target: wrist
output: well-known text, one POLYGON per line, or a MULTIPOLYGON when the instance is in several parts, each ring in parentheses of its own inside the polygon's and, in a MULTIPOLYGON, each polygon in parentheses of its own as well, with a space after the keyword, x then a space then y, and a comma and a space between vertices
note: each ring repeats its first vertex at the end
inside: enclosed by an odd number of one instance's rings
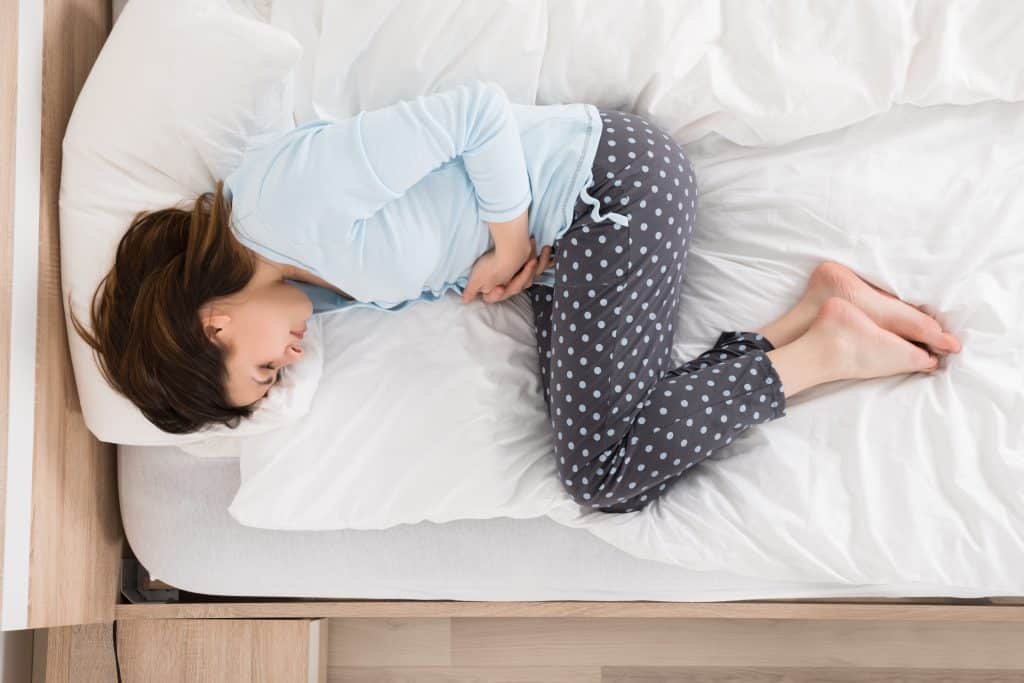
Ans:
POLYGON ((510 221, 500 222, 487 222, 490 231, 494 242, 496 252, 513 256, 525 256, 530 250, 528 223, 528 208, 521 215, 510 221))

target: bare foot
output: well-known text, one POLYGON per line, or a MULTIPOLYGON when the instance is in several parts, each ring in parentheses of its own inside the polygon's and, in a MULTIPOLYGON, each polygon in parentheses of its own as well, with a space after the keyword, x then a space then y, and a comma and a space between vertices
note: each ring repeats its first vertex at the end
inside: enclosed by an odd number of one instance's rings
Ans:
POLYGON ((835 297, 830 297, 825 300, 807 333, 834 342, 835 356, 839 378, 852 378, 863 379, 915 372, 933 372, 938 365, 938 357, 896 334, 879 326, 860 308, 846 299, 835 297))
POLYGON ((811 274, 804 295, 819 305, 823 304, 829 297, 838 297, 854 304, 880 327, 912 342, 919 342, 928 346, 930 351, 937 354, 959 353, 962 347, 959 341, 952 334, 944 331, 938 321, 916 307, 869 283, 845 266, 834 261, 823 261, 811 274))

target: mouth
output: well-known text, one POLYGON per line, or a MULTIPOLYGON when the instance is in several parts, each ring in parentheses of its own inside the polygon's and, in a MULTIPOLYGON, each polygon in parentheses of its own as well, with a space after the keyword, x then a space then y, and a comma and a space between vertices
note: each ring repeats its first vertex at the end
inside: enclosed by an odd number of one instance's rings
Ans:
POLYGON ((301 332, 291 331, 291 334, 295 336, 300 339, 302 339, 306 330, 306 328, 304 328, 301 332))

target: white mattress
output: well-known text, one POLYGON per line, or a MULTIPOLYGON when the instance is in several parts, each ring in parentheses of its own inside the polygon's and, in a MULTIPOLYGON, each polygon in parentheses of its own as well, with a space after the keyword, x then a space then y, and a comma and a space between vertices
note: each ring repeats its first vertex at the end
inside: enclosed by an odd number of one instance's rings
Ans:
POLYGON ((119 446, 118 453, 118 477, 121 512, 126 536, 135 555, 154 578, 190 592, 221 596, 518 601, 559 600, 632 600, 705 601, 858 596, 911 597, 919 596, 986 597, 982 592, 921 584, 858 585, 761 580, 720 572, 701 572, 635 557, 611 546, 585 530, 565 527, 548 518, 463 520, 441 524, 429 522, 371 531, 274 531, 241 526, 226 511, 240 480, 235 459, 197 459, 173 447, 119 446))

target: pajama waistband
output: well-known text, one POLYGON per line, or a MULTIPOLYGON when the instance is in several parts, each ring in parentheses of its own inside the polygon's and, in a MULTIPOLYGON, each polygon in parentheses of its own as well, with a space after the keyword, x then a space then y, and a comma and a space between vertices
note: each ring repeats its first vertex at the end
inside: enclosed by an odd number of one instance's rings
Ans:
POLYGON ((591 218, 596 222, 608 220, 620 225, 628 226, 630 219, 622 214, 611 212, 606 212, 603 216, 599 214, 600 202, 588 194, 587 190, 596 184, 592 177, 588 183, 581 191, 580 198, 583 202, 593 206, 591 213, 591 218))

